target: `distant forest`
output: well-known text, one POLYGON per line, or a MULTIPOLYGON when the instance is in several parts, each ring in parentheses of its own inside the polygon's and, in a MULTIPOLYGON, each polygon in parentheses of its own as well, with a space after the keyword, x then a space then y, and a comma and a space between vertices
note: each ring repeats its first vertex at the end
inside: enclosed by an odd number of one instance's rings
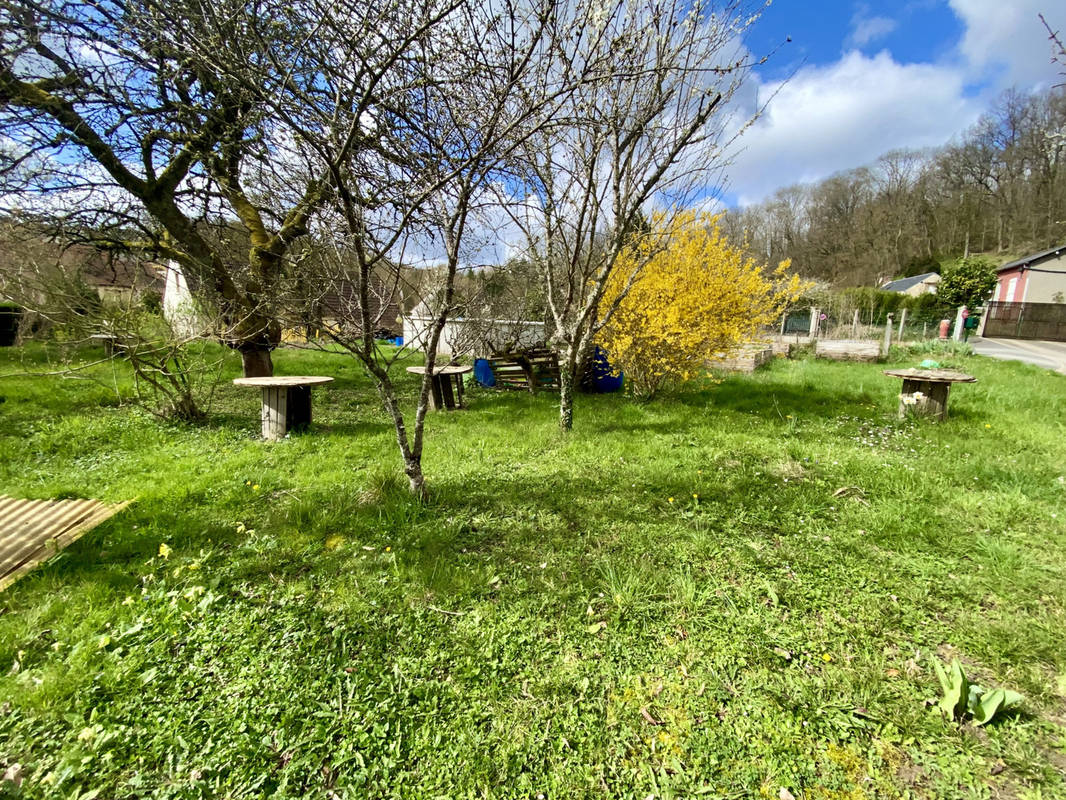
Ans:
POLYGON ((735 242, 746 238, 753 253, 774 263, 789 257, 798 273, 843 287, 879 285, 880 281, 939 270, 940 262, 966 254, 987 253, 996 261, 1066 243, 1066 91, 1060 89, 1034 94, 1006 92, 984 116, 960 138, 940 148, 927 150, 894 150, 883 155, 872 165, 838 173, 816 184, 796 185, 781 189, 763 203, 727 213, 723 226, 735 242))

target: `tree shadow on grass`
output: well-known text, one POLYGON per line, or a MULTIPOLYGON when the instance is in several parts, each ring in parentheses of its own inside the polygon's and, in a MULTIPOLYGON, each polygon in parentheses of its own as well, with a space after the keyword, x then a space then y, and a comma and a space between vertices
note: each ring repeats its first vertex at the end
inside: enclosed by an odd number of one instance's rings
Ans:
POLYGON ((879 405, 882 401, 881 397, 866 390, 832 387, 823 388, 812 385, 798 385, 781 382, 748 382, 737 380, 727 380, 717 387, 696 392, 684 392, 677 395, 676 402, 684 406, 754 414, 768 418, 789 414, 813 414, 831 417, 846 415, 870 415, 870 404, 879 405))
MULTIPOLYGON (((324 418, 312 416, 311 428, 291 431, 290 436, 325 436, 329 437, 346 436, 370 436, 393 433, 393 426, 386 421, 351 420, 349 414, 330 414, 324 418), (350 418, 346 420, 338 418, 342 416, 350 418)), ((213 412, 209 417, 191 424, 200 429, 211 431, 227 430, 233 432, 246 434, 251 438, 257 438, 261 432, 261 423, 258 417, 235 412, 213 412)))
POLYGON ((155 503, 136 503, 89 531, 52 558, 39 565, 18 581, 19 587, 28 591, 31 598, 38 590, 50 595, 61 585, 75 591, 78 586, 94 585, 130 595, 141 586, 143 576, 154 571, 152 560, 159 557, 160 544, 165 544, 175 552, 194 554, 204 549, 227 545, 237 537, 234 530, 222 527, 205 512, 197 512, 193 503, 179 509, 166 509, 155 503))
MULTIPOLYGON (((880 397, 866 391, 850 390, 837 391, 782 384, 757 384, 737 382, 710 389, 680 392, 660 401, 653 400, 645 404, 632 403, 635 409, 646 408, 647 414, 632 420, 608 418, 594 422, 596 432, 651 432, 667 434, 683 433, 687 430, 686 419, 691 419, 693 408, 705 414, 726 416, 731 414, 751 416, 767 421, 784 421, 794 416, 821 417, 828 420, 843 416, 882 417, 895 411, 880 397), (672 410, 666 401, 676 405, 672 410)), ((574 425, 579 428, 584 424, 579 407, 574 425)))

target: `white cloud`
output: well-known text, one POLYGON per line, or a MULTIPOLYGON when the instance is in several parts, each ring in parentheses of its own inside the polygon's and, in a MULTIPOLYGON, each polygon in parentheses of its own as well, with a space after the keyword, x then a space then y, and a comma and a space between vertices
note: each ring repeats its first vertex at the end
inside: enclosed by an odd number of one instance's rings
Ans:
POLYGON ((848 38, 848 43, 858 47, 863 47, 894 32, 898 24, 895 20, 882 16, 869 16, 868 8, 864 6, 852 17, 852 28, 848 38))
MULTIPOLYGON (((731 191, 742 205, 760 200, 781 186, 819 180, 837 171, 869 164, 889 149, 941 145, 971 125, 999 91, 1014 85, 1023 90, 1043 88, 1062 82, 1061 66, 1051 62, 1052 48, 1038 14, 1043 13, 1052 29, 1066 32, 1066 6, 1044 0, 948 0, 965 31, 955 46, 936 63, 899 63, 887 51, 871 57, 849 50, 834 64, 803 68, 788 81, 762 84, 756 79, 744 91, 749 98, 755 89, 763 100, 777 92, 764 116, 739 140, 742 151, 729 171, 731 191)), ((872 15, 864 3, 856 11, 847 43, 861 47, 893 31, 896 23, 887 17, 872 15)))
POLYGON ((897 63, 886 51, 870 58, 854 50, 832 65, 802 69, 788 81, 758 86, 763 97, 777 92, 764 115, 739 141, 743 149, 730 169, 731 189, 738 194, 741 204, 756 202, 780 186, 821 179, 837 171, 868 164, 891 148, 937 146, 974 121, 981 110, 979 102, 966 98, 964 72, 951 66, 897 63))
POLYGON ((1040 0, 950 0, 951 8, 965 26, 965 33, 959 45, 959 51, 975 74, 995 71, 994 81, 999 88, 1015 85, 1024 90, 1057 82, 1057 67, 1051 63, 1051 45, 1047 38, 1047 33, 1038 16, 1042 12, 1053 29, 1066 30, 1066 8, 1062 4, 1040 0))

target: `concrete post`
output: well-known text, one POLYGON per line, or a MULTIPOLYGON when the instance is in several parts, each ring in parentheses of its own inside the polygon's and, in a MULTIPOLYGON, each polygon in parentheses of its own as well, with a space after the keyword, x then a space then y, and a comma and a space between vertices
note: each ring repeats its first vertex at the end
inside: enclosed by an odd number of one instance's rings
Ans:
POLYGON ((816 338, 818 332, 820 309, 811 306, 811 313, 809 329, 809 337, 812 339, 816 338))
POLYGON ((892 339, 893 327, 893 314, 889 313, 887 317, 884 336, 882 356, 887 358, 890 348, 892 339))
POLYGON ((952 337, 956 341, 962 341, 964 319, 963 318, 963 311, 966 306, 960 306, 957 310, 952 337))
POLYGON ((899 324, 898 341, 902 343, 904 336, 904 328, 906 320, 907 314, 907 310, 905 307, 901 312, 900 320, 899 324))

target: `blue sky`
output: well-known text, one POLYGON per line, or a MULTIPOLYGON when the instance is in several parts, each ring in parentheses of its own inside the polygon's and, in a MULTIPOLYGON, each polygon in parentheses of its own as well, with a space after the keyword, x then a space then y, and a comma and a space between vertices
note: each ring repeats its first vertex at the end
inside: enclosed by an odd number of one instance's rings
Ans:
POLYGON ((761 201, 776 189, 794 183, 816 181, 838 171, 873 163, 880 154, 895 148, 940 146, 969 127, 1003 90, 1012 87, 1027 91, 1065 82, 1061 67, 1050 62, 1051 45, 1037 15, 1042 12, 1054 28, 1066 34, 1066 7, 1061 0, 917 0, 898 2, 839 0, 775 0, 745 38, 744 44, 755 56, 777 51, 752 77, 734 106, 740 116, 770 99, 764 114, 739 141, 740 151, 731 167, 724 201, 731 206, 761 201))
POLYGON ((826 65, 838 60, 846 52, 856 48, 872 55, 887 48, 897 60, 908 62, 933 61, 952 49, 964 30, 962 22, 946 2, 927 0, 908 3, 858 2, 851 0, 828 0, 810 3, 799 0, 779 0, 767 8, 745 43, 755 53, 768 53, 791 36, 792 41, 781 46, 776 57, 761 70, 764 79, 782 78, 803 65, 826 65))

